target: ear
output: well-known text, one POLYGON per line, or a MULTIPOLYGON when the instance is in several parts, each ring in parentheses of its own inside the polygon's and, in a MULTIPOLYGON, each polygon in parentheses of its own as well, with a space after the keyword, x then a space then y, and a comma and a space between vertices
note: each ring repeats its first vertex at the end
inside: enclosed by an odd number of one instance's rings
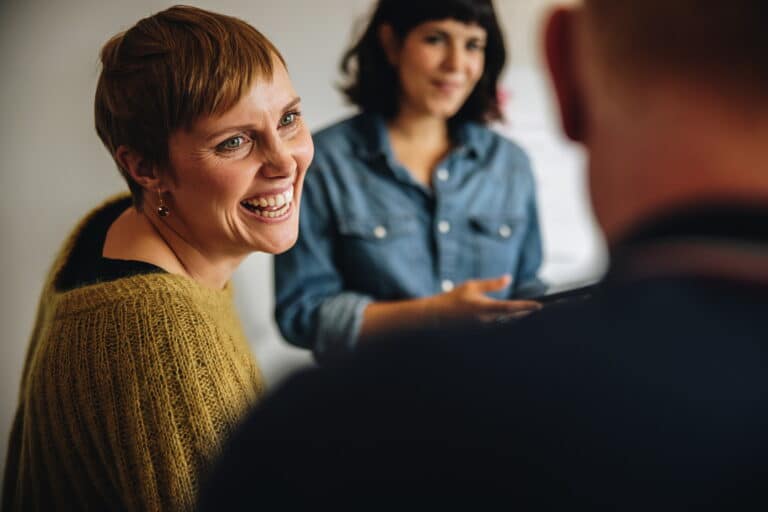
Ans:
POLYGON ((559 105, 562 127, 566 135, 572 140, 578 142, 584 141, 586 131, 583 100, 578 73, 576 72, 574 27, 575 11, 565 7, 561 7, 554 10, 550 15, 545 26, 544 47, 548 67, 559 105))
POLYGON ((135 182, 145 190, 154 193, 164 190, 161 179, 156 167, 148 161, 141 155, 132 149, 124 145, 117 147, 115 157, 120 166, 131 178, 135 182))
POLYGON ((378 27, 378 34, 379 42, 389 62, 393 67, 397 67, 399 62, 400 42, 394 31, 394 30, 390 24, 384 23, 378 27))

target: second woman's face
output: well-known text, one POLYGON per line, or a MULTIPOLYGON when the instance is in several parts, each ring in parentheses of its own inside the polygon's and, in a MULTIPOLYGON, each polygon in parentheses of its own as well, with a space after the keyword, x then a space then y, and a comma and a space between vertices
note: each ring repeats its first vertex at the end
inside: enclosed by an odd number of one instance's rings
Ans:
POLYGON ((447 119, 456 114, 470 95, 483 73, 485 61, 485 48, 487 36, 485 29, 476 24, 468 24, 452 19, 425 22, 416 26, 406 35, 395 58, 395 65, 398 71, 402 92, 401 107, 419 113, 437 116, 447 119))
POLYGON ((188 130, 180 130, 172 135, 169 142, 171 173, 166 188, 166 196, 171 215, 165 219, 180 235, 210 258, 238 256, 255 251, 278 253, 289 249, 297 238, 300 197, 306 170, 313 156, 313 146, 309 131, 302 120, 299 100, 285 68, 278 61, 271 80, 259 79, 233 108, 221 115, 201 118, 188 130))

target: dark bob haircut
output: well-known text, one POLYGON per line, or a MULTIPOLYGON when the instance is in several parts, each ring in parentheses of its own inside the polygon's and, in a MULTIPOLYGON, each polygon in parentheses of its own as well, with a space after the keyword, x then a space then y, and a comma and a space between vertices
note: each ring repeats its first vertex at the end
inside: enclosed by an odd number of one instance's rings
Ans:
POLYGON ((457 114, 451 120, 452 124, 469 121, 484 122, 503 119, 497 95, 497 84, 506 59, 506 53, 503 38, 491 0, 379 0, 368 25, 362 36, 344 55, 341 64, 341 70, 346 82, 341 88, 349 101, 365 111, 380 113, 390 120, 398 113, 400 89, 397 71, 389 62, 379 40, 379 28, 386 23, 391 26, 396 36, 402 41, 413 28, 423 23, 434 20, 453 19, 469 24, 477 24, 487 31, 484 71, 477 85, 457 114))

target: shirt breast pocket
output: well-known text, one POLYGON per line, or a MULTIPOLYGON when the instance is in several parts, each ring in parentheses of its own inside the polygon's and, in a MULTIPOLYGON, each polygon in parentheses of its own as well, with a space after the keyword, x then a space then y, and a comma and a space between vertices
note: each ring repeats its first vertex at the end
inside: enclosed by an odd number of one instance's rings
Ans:
POLYGON ((411 215, 371 215, 345 218, 339 225, 341 240, 340 254, 347 285, 380 299, 400 297, 405 289, 409 288, 409 283, 421 273, 429 272, 428 265, 417 218, 411 215))
POLYGON ((514 281, 516 271, 520 257, 524 235, 525 219, 519 216, 505 215, 475 215, 470 217, 472 241, 475 257, 475 275, 479 278, 491 278, 498 277, 504 274, 510 274, 514 281))

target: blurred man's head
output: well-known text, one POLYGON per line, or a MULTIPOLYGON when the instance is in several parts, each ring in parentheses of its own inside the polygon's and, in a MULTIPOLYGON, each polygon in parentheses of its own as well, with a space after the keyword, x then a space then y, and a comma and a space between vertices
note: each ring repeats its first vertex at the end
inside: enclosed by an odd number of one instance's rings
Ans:
POLYGON ((634 225, 666 209, 693 206, 702 201, 768 201, 768 65, 768 27, 764 0, 584 0, 579 7, 554 11, 546 30, 546 52, 561 110, 563 125, 569 137, 586 145, 590 159, 590 188, 597 217, 611 243, 622 237, 634 225))
POLYGON ((766 4, 761 0, 650 0, 620 1, 612 0, 584 0, 584 10, 590 22, 590 28, 605 57, 616 71, 636 80, 650 79, 659 74, 683 78, 697 83, 702 82, 738 93, 756 93, 763 98, 768 88, 768 39, 766 4))

